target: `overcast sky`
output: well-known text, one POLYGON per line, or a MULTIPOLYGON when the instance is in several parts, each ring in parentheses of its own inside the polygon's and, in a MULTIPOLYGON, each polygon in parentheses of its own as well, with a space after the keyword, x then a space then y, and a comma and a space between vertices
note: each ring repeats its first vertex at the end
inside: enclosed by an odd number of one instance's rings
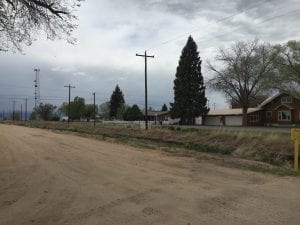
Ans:
MULTIPOLYGON (((79 28, 73 33, 77 40, 76 45, 71 45, 64 41, 48 41, 39 36, 31 46, 23 48, 25 54, 0 52, 0 110, 12 110, 13 100, 16 99, 16 107, 19 108, 25 97, 29 97, 29 107, 33 107, 34 99, 34 82, 35 77, 34 68, 40 68, 40 93, 42 102, 49 102, 59 105, 67 99, 67 90, 64 86, 70 84, 76 86, 72 91, 72 99, 76 96, 84 97, 87 103, 92 103, 92 92, 96 92, 97 104, 107 101, 118 83, 125 96, 126 103, 130 105, 137 103, 143 109, 144 99, 144 63, 143 58, 135 56, 136 52, 142 54, 146 50, 156 58, 148 60, 148 86, 149 106, 159 110, 164 103, 168 104, 173 101, 173 82, 179 57, 189 35, 193 37, 197 44, 202 62, 202 71, 205 81, 213 75, 207 70, 206 65, 207 60, 213 62, 219 48, 228 48, 232 44, 238 41, 252 40, 258 37, 262 42, 279 43, 300 39, 300 0, 237 0, 233 1, 227 0, 210 1, 206 0, 86 0, 77 12, 79 28)), ((210 108, 215 103, 216 108, 228 108, 224 96, 207 89, 206 94, 209 100, 210 108)))

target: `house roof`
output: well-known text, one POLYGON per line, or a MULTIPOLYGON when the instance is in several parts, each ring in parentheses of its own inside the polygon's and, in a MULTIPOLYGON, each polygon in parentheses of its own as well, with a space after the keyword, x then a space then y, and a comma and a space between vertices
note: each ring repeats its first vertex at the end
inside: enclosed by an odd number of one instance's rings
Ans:
MULTIPOLYGON (((148 116, 156 116, 165 115, 169 113, 168 111, 149 111, 147 112, 148 116)), ((145 112, 142 113, 145 115, 145 112)))
MULTIPOLYGON (((210 116, 215 116, 236 115, 242 115, 242 108, 237 108, 235 109, 224 109, 210 110, 207 115, 210 116)), ((248 108, 247 114, 251 113, 261 110, 260 108, 248 108)))
POLYGON ((258 104, 258 108, 261 108, 271 102, 278 97, 283 94, 285 93, 279 93, 275 95, 268 98, 259 105, 258 104))
MULTIPOLYGON (((233 109, 224 109, 210 110, 207 115, 210 116, 216 116, 235 115, 242 115, 242 108, 235 108, 233 109)), ((247 114, 262 110, 264 106, 271 102, 275 99, 279 97, 284 94, 288 94, 283 92, 282 92, 268 98, 255 108, 248 108, 247 114)), ((289 109, 293 109, 293 107, 286 104, 281 104, 275 109, 277 109, 281 107, 285 107, 289 109)), ((299 97, 293 96, 295 98, 300 99, 299 97)))
MULTIPOLYGON (((262 108, 263 107, 274 100, 275 99, 284 94, 290 95, 292 95, 284 92, 280 92, 282 93, 279 93, 273 96, 268 98, 259 105, 258 108, 262 108)), ((291 96, 300 100, 299 97, 298 97, 294 95, 291 96)))

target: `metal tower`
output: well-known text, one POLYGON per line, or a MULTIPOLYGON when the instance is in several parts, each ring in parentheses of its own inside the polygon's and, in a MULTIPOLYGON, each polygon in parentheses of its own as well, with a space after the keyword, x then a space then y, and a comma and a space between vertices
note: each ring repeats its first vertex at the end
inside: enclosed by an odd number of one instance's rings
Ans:
POLYGON ((35 109, 38 105, 39 107, 40 101, 40 88, 39 75, 40 69, 36 69, 38 68, 34 69, 34 70, 36 74, 36 79, 34 80, 35 92, 34 91, 35 97, 35 109))

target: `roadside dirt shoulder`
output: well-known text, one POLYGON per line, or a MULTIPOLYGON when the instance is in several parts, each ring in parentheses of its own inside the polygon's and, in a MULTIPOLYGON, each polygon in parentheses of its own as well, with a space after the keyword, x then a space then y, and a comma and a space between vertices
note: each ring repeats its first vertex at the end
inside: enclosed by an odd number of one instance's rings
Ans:
POLYGON ((246 224, 297 224, 300 220, 300 181, 299 177, 280 177, 230 168, 221 167, 207 162, 188 157, 173 157, 162 152, 148 150, 71 135, 53 133, 45 130, 0 124, 0 224, 11 225, 26 224, 49 224, 53 225, 70 224, 85 224, 89 225, 104 224, 126 224, 130 225, 151 224, 189 225, 196 224, 228 224, 233 225, 246 224))

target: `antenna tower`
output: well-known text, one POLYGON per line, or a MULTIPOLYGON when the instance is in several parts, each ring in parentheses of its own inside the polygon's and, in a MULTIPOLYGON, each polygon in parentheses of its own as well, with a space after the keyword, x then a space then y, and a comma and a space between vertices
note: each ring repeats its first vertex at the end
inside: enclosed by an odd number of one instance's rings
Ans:
POLYGON ((36 69, 38 68, 34 69, 36 76, 35 81, 34 79, 35 93, 34 91, 35 99, 35 109, 40 103, 40 88, 39 75, 40 69, 36 69))

